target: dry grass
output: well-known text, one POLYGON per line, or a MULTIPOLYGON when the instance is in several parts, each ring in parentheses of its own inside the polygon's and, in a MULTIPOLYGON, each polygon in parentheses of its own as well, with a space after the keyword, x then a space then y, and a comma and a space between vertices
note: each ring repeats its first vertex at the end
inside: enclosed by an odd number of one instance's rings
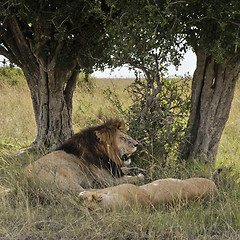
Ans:
MULTIPOLYGON (((19 146, 26 146, 32 143, 37 133, 33 110, 30 93, 26 83, 12 86, 8 83, 0 85, 0 92, 1 90, 0 99, 1 104, 0 113, 0 121, 4 127, 0 128, 0 143, 2 143, 19 146)), ((127 93, 123 91, 134 79, 97 79, 93 81, 95 86, 91 91, 86 87, 78 87, 74 93, 73 108, 73 127, 76 132, 85 127, 96 124, 109 117, 117 117, 118 114, 109 101, 103 96, 103 91, 109 88, 115 90, 119 95, 121 101, 125 102, 129 101, 127 93)))
POLYGON ((30 145, 37 133, 32 104, 29 91, 27 86, 12 86, 7 85, 0 87, 0 101, 1 105, 0 112, 0 121, 2 126, 0 129, 0 143, 12 144, 14 145, 21 146, 30 145))
MULTIPOLYGON (((11 194, 0 197, 0 239, 6 240, 61 239, 67 240, 76 239, 167 239, 185 240, 189 239, 210 240, 240 239, 240 218, 239 201, 240 197, 239 184, 239 166, 240 118, 239 114, 240 90, 240 84, 238 83, 230 118, 224 131, 219 148, 217 159, 217 164, 235 171, 234 174, 225 171, 216 182, 218 186, 220 194, 217 200, 204 203, 200 202, 194 202, 188 205, 180 204, 174 207, 160 206, 156 209, 147 211, 136 206, 132 209, 127 209, 111 212, 98 209, 93 211, 86 209, 78 198, 68 194, 57 193, 52 189, 31 183, 25 180, 22 173, 24 166, 29 162, 39 157, 35 154, 25 153, 16 157, 5 145, 0 145, 0 184, 13 189, 11 194)), ((1 103, 0 114, 0 119, 4 127, 0 128, 0 142, 20 146, 28 145, 35 138, 36 130, 29 92, 26 85, 11 86, 4 83, 1 87, 0 99, 1 103)), ((109 87, 114 89, 119 93, 120 99, 127 105, 129 100, 127 94, 121 91, 133 80, 123 79, 118 80, 104 79, 97 79, 95 83, 97 87, 90 92, 82 88, 78 88, 75 94, 73 115, 74 127, 76 131, 81 128, 102 121, 106 116, 113 117, 118 115, 103 95, 103 90, 109 87)), ((210 176, 210 167, 196 164, 187 169, 181 165, 166 172, 159 172, 159 177, 196 176, 210 176)))
POLYGON ((81 128, 96 124, 108 118, 114 118, 119 116, 116 110, 112 105, 106 98, 103 93, 106 89, 110 88, 118 94, 119 100, 126 104, 131 103, 127 92, 123 90, 132 83, 134 79, 94 79, 92 83, 96 86, 89 91, 89 87, 83 87, 77 88, 74 95, 73 108, 73 125, 75 131, 79 131, 81 128))
POLYGON ((218 151, 217 160, 217 165, 222 165, 230 167, 235 171, 239 173, 240 171, 240 146, 239 148, 240 142, 240 89, 240 82, 238 81, 231 109, 230 116, 227 123, 222 136, 218 151))

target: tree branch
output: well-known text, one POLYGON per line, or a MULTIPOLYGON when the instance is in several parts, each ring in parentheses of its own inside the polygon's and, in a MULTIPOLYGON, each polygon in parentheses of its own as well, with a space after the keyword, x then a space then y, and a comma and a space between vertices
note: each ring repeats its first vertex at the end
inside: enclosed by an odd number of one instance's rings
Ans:
POLYGON ((59 42, 57 47, 56 48, 55 53, 51 61, 48 65, 48 67, 47 71, 49 72, 53 70, 55 68, 56 64, 56 60, 64 44, 62 43, 64 42, 59 42))
POLYGON ((0 46, 0 55, 2 55, 9 59, 11 58, 10 53, 2 46, 0 46))
POLYGON ((17 48, 16 44, 13 39, 12 36, 11 31, 8 29, 9 30, 4 32, 6 33, 2 34, 2 39, 3 45, 7 45, 8 46, 8 50, 4 49, 4 47, 2 47, 5 51, 5 53, 3 53, 4 57, 7 52, 7 58, 16 64, 20 67, 24 66, 21 60, 21 55, 18 48, 17 48))
POLYGON ((33 43, 31 39, 29 39, 29 42, 30 48, 32 52, 36 59, 36 60, 45 72, 47 72, 47 63, 45 59, 40 55, 40 48, 45 45, 48 39, 44 38, 42 39, 44 40, 38 41, 37 42, 33 47, 33 43))
POLYGON ((9 32, 8 36, 7 37, 6 35, 8 44, 10 42, 12 42, 8 45, 10 45, 12 49, 11 49, 14 54, 17 58, 21 64, 22 66, 24 65, 30 67, 29 65, 33 66, 33 65, 36 61, 30 49, 30 47, 21 29, 20 28, 18 20, 17 21, 16 17, 11 17, 8 21, 8 25, 11 32, 12 33, 9 32), (11 34, 12 35, 10 37, 9 34, 11 34))

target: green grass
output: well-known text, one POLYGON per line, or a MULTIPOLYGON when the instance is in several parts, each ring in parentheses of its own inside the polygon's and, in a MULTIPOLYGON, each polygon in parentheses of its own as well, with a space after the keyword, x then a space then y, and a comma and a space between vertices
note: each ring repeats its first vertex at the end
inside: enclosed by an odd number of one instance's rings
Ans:
MULTIPOLYGON (((217 178, 216 183, 219 189, 219 196, 214 200, 207 202, 193 202, 189 204, 180 204, 174 207, 163 206, 147 211, 135 205, 132 209, 125 209, 112 212, 99 209, 92 211, 84 207, 82 203, 77 197, 59 192, 51 188, 28 182, 23 176, 23 167, 40 156, 36 153, 26 152, 20 155, 16 155, 20 147, 28 146, 33 140, 36 134, 36 129, 29 91, 26 85, 22 80, 13 84, 11 76, 0 85, 0 100, 1 104, 0 113, 0 118, 2 125, 0 129, 0 184, 14 190, 10 194, 0 196, 0 239, 6 240, 61 239, 67 240, 75 239, 174 239, 178 240, 197 239, 215 240, 222 239, 240 239, 240 210, 239 205, 240 193, 239 189, 240 155, 239 149, 240 137, 240 120, 239 116, 240 104, 240 84, 238 83, 229 120, 223 134, 218 151, 216 166, 204 165, 197 162, 190 165, 177 164, 172 168, 163 170, 157 165, 152 177, 150 169, 148 179, 154 178, 177 177, 186 178, 192 176, 209 177, 213 169, 220 166, 224 168, 223 173, 217 178)), ((118 116, 118 114, 111 105, 104 97, 103 91, 109 87, 117 92, 121 101, 126 105, 130 102, 127 93, 122 90, 131 83, 131 79, 112 80, 108 79, 96 79, 94 83, 96 87, 90 91, 84 87, 77 87, 74 98, 73 120, 75 132, 86 126, 101 122, 104 118, 118 116)), ((151 161, 151 155, 141 160, 144 162, 151 161)))

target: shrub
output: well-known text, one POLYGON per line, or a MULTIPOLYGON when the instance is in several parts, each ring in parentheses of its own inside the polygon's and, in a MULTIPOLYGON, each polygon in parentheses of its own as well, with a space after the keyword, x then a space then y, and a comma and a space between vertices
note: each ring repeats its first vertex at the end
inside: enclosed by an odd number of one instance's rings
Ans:
POLYGON ((87 90, 89 92, 91 92, 96 86, 95 82, 95 78, 88 74, 81 72, 78 77, 77 83, 77 87, 82 88, 80 89, 87 90))
POLYGON ((139 140, 142 145, 146 147, 148 154, 150 153, 153 157, 157 156, 158 162, 160 160, 165 167, 167 157, 172 156, 176 157, 178 150, 178 148, 184 140, 184 135, 188 117, 190 104, 188 86, 189 88, 189 78, 173 79, 162 79, 158 82, 149 82, 144 79, 136 78, 135 82, 133 83, 126 89, 132 101, 131 105, 125 109, 124 109, 115 92, 110 89, 105 90, 105 95, 108 99, 113 104, 129 125, 129 134, 139 140))
POLYGON ((0 87, 5 85, 14 86, 24 85, 26 82, 24 75, 21 69, 20 68, 8 67, 0 67, 0 87))

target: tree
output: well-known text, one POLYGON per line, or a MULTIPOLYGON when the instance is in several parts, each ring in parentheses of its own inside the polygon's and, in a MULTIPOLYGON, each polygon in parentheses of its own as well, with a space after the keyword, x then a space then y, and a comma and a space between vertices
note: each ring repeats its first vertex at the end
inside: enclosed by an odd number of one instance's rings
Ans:
MULTIPOLYGON (((133 68, 141 69, 144 73, 149 85, 152 94, 152 98, 147 98, 152 101, 156 92, 159 80, 162 72, 169 62, 178 63, 183 53, 187 47, 191 47, 195 52, 197 56, 197 67, 194 74, 192 82, 191 103, 191 108, 186 135, 187 139, 182 150, 182 155, 185 159, 196 158, 215 160, 217 150, 221 135, 229 115, 231 104, 233 97, 236 82, 239 76, 240 66, 240 58, 238 47, 240 41, 239 37, 240 19, 240 3, 237 1, 173 1, 139 1, 137 9, 135 6, 129 7, 126 0, 119 5, 114 4, 115 8, 120 7, 125 9, 122 14, 117 23, 118 28, 116 28, 116 21, 114 18, 114 28, 110 29, 110 32, 118 32, 119 36, 116 38, 112 38, 114 42, 114 59, 116 63, 127 63, 133 68)), ((151 106, 151 103, 145 105, 151 106)))
POLYGON ((0 14, 0 38, 1 42, 0 49, 0 54, 3 55, 22 69, 26 78, 30 90, 37 127, 37 136, 33 145, 37 147, 56 147, 68 138, 73 134, 72 123, 72 99, 79 71, 82 70, 90 71, 95 64, 100 63, 103 52, 107 44, 104 34, 102 14, 104 7, 99 1, 83 1, 75 0, 66 2, 53 0, 40 1, 22 0, 18 1, 10 0, 6 1, 2 0, 0 14))
POLYGON ((133 102, 127 111, 123 111, 120 105, 113 94, 108 94, 110 99, 124 115, 130 125, 130 129, 131 133, 147 146, 150 151, 153 155, 158 155, 157 160, 161 159, 163 165, 165 165, 166 155, 171 154, 176 154, 177 148, 184 139, 183 134, 186 127, 186 120, 189 112, 188 109, 189 103, 188 98, 183 90, 186 86, 183 81, 166 78, 166 69, 172 63, 177 66, 187 49, 187 43, 181 35, 182 25, 179 12, 173 11, 176 2, 166 1, 130 1, 120 1, 122 2, 112 4, 111 12, 121 12, 118 18, 110 16, 110 23, 112 19, 112 24, 108 24, 106 29, 110 37, 110 41, 112 45, 113 64, 118 65, 126 64, 132 69, 139 71, 144 75, 144 79, 140 79, 138 74, 134 82, 128 89, 129 94, 133 102))
POLYGON ((228 118, 234 93, 236 82, 238 80, 240 71, 240 56, 238 48, 240 41, 239 35, 240 25, 240 3, 237 1, 196 1, 180 4, 180 10, 183 14, 182 18, 185 23, 184 30, 188 44, 193 47, 197 56, 197 67, 194 73, 192 85, 191 110, 188 125, 187 135, 188 139, 183 150, 183 157, 187 159, 194 157, 198 157, 214 161, 216 157, 218 147, 222 133, 228 118))

